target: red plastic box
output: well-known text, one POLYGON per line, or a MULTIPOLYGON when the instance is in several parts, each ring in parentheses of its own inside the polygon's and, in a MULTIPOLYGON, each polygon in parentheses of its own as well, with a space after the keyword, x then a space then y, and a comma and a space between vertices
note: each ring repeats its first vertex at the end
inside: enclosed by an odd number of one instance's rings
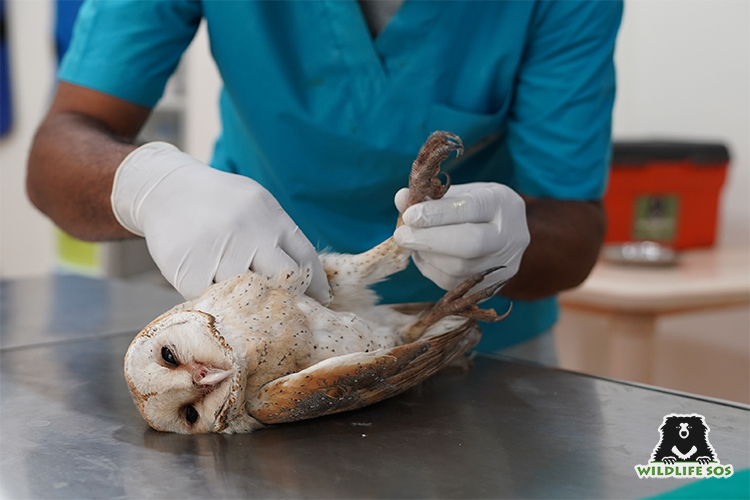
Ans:
POLYGON ((655 241, 676 249, 713 246, 716 236, 720 193, 725 180, 729 157, 728 149, 722 144, 709 143, 652 141, 615 142, 613 146, 612 166, 608 189, 603 200, 609 223, 604 244, 621 243, 639 241, 655 241))

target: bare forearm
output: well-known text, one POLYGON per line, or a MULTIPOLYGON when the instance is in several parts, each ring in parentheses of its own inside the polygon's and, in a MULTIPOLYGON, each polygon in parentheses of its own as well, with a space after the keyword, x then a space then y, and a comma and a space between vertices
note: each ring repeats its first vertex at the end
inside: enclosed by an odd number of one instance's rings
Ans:
POLYGON ((88 117, 66 111, 49 117, 39 128, 30 153, 27 183, 27 191, 32 202, 61 228, 72 235, 85 240, 103 240, 133 236, 118 224, 112 213, 109 200, 115 169, 134 147, 121 139, 88 117))
POLYGON ((149 109, 91 89, 60 81, 47 116, 38 129, 29 156, 27 175, 27 192, 32 203, 68 233, 81 239, 94 241, 133 237, 115 219, 110 206, 110 195, 115 171, 122 161, 135 147, 132 143, 150 113, 149 109))
POLYGON ((565 201, 548 199, 527 199, 527 219, 531 238, 530 243, 523 257, 519 271, 502 290, 501 294, 510 298, 529 300, 545 297, 578 285, 586 278, 596 261, 603 239, 606 226, 606 221, 602 205, 596 202, 565 201))

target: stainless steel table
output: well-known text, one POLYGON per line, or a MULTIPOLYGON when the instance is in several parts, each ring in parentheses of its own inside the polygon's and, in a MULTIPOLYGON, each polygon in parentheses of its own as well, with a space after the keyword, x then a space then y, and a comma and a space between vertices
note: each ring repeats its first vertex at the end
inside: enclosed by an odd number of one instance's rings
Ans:
POLYGON ((122 358, 131 339, 141 327, 180 300, 178 294, 150 285, 61 276, 35 280, 7 281, 1 284, 0 391, 0 490, 6 498, 299 498, 639 498, 675 488, 689 481, 682 479, 638 479, 633 466, 646 463, 659 438, 657 429, 667 413, 700 413, 711 428, 709 438, 723 464, 732 464, 736 470, 750 466, 750 411, 748 407, 501 359, 479 356, 471 373, 440 374, 402 395, 364 409, 300 423, 281 425, 246 435, 179 436, 153 431, 142 421, 130 399, 122 373, 122 358))

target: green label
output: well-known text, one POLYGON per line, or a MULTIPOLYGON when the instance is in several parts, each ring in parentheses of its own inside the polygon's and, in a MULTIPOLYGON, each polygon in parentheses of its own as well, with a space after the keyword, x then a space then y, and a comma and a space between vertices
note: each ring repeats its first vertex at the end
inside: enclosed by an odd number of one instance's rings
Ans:
POLYGON ((675 239, 677 226, 677 217, 679 205, 679 198, 675 195, 645 195, 637 198, 635 202, 635 214, 633 228, 633 240, 648 240, 671 241, 675 239))
POLYGON ((77 269, 84 270, 97 271, 100 264, 99 251, 99 244, 95 243, 81 241, 56 228, 59 264, 65 267, 73 267, 77 269))

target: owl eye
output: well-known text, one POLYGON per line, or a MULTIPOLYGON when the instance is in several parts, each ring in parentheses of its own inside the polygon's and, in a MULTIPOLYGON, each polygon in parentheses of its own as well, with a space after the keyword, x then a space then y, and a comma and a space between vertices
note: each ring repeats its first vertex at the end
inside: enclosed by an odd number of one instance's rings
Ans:
POLYGON ((196 423, 199 417, 197 410, 195 409, 193 405, 187 405, 185 408, 185 418, 189 425, 192 425, 196 423))
POLYGON ((165 345, 161 350, 161 355, 163 360, 167 363, 175 367, 179 366, 179 363, 170 349, 165 345))

